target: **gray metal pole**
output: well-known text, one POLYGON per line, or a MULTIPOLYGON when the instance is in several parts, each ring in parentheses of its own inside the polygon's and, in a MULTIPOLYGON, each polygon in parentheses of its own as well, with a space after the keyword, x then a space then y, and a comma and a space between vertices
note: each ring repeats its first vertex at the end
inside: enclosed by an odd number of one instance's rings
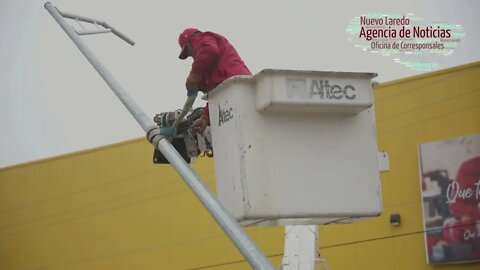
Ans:
POLYGON ((72 26, 67 23, 61 14, 53 4, 47 2, 44 6, 54 18, 96 70, 137 121, 142 127, 151 141, 162 153, 182 177, 190 188, 203 204, 246 259, 253 269, 274 270, 273 266, 252 240, 247 235, 236 221, 223 207, 216 199, 203 182, 194 172, 173 147, 168 140, 164 140, 161 136, 153 136, 151 140, 149 133, 157 127, 148 117, 114 78, 75 32, 72 26))

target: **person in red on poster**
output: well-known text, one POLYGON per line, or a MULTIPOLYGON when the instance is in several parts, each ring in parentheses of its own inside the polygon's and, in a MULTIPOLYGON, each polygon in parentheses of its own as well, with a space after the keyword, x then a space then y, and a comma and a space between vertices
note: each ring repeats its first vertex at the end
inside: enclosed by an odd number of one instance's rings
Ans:
POLYGON ((455 200, 449 206, 452 215, 459 220, 468 218, 473 221, 476 220, 480 221, 480 156, 477 156, 462 163, 457 173, 456 180, 457 185, 451 188, 448 195, 451 200, 455 200))
MULTIPOLYGON (((186 28, 179 36, 178 42, 181 48, 179 58, 183 60, 189 57, 193 58, 191 70, 186 80, 186 87, 189 94, 197 91, 208 92, 225 80, 233 76, 240 75, 250 75, 252 74, 230 42, 222 35, 212 32, 203 32, 195 28, 186 28)), ((209 117, 208 102, 201 117, 192 124, 192 129, 197 132, 203 133, 207 125, 211 124, 210 123, 209 117)))
POLYGON ((470 243, 473 245, 471 249, 471 256, 476 257, 480 257, 480 155, 463 162, 460 167, 457 173, 456 180, 449 190, 448 197, 450 201, 449 207, 452 218, 444 222, 444 238, 447 242, 454 243, 470 243))

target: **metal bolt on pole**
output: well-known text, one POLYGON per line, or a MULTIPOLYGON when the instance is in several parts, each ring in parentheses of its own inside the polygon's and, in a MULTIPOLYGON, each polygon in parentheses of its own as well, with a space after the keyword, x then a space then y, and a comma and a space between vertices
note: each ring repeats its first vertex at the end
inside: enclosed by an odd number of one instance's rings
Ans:
POLYGON ((111 32, 132 45, 133 41, 106 23, 101 21, 95 20, 89 18, 59 11, 52 3, 48 2, 43 5, 67 34, 95 69, 125 106, 147 134, 149 140, 167 159, 174 167, 197 197, 207 209, 245 258, 253 269, 270 270, 275 269, 266 257, 249 237, 236 221, 218 201, 203 182, 168 141, 163 138, 159 133, 158 127, 147 116, 98 59, 82 40, 79 35, 86 34, 98 34, 111 32), (65 18, 86 22, 101 26, 105 29, 78 33, 70 24, 66 22, 65 18))

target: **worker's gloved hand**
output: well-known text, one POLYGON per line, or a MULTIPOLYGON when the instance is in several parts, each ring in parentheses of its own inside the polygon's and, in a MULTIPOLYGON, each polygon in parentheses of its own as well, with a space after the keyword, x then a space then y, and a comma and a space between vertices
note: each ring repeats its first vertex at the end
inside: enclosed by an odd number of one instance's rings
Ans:
POLYGON ((176 135, 176 130, 172 128, 168 127, 160 127, 160 134, 167 137, 172 137, 176 135))
POLYGON ((195 73, 191 72, 190 73, 186 80, 186 89, 189 90, 198 90, 198 83, 200 82, 201 76, 195 73))
POLYGON ((209 124, 207 120, 206 120, 202 117, 201 117, 196 120, 195 120, 191 126, 192 130, 198 133, 203 134, 208 124, 209 124))

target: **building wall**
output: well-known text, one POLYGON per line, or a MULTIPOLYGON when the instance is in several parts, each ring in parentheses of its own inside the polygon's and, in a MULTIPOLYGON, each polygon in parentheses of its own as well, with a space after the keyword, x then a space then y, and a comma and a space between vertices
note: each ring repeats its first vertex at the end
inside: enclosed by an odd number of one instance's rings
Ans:
MULTIPOLYGON (((87 151, 0 169, 0 270, 21 269, 214 269, 219 270, 250 269, 242 257, 191 192, 170 166, 152 164, 152 148, 144 138, 87 151)), ((420 143, 460 136, 480 132, 480 62, 468 65, 380 85, 374 91, 379 149, 390 154, 390 171, 382 174, 382 185, 384 212, 380 217, 368 219, 353 224, 320 226, 320 253, 326 258, 331 269, 479 269, 480 263, 459 264, 443 266, 431 266, 426 263, 422 218, 417 148, 420 143), (389 225, 390 213, 400 213, 401 225, 396 227, 389 225)), ((259 227, 245 229, 276 266, 280 266, 283 250, 283 227, 259 227)), ((192 166, 211 189, 215 190, 213 160, 201 157, 192 166)))
POLYGON ((379 150, 388 152, 390 157, 390 171, 382 174, 383 215, 379 217, 348 225, 325 226, 321 231, 321 253, 327 258, 332 269, 480 269, 480 263, 459 264, 439 266, 426 265, 426 259, 423 229, 421 197, 417 148, 418 144, 471 134, 480 133, 480 62, 384 84, 374 90, 379 150), (401 225, 397 227, 389 225, 389 215, 398 212, 401 216, 401 225))

